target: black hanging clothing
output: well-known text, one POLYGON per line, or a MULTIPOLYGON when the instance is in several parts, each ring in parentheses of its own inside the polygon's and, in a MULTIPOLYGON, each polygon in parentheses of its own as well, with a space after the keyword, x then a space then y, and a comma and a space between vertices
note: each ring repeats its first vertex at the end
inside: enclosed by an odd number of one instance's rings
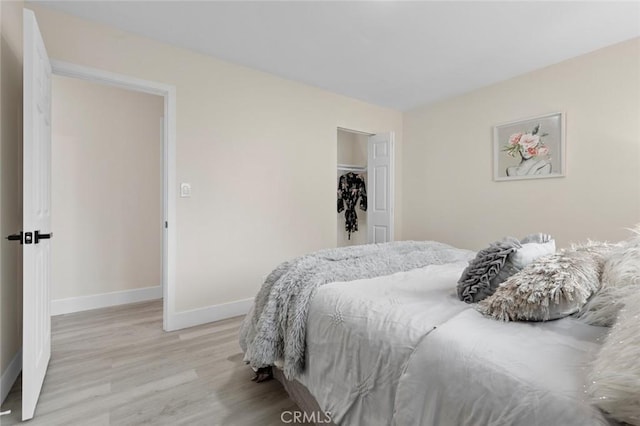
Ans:
POLYGON ((360 210, 367 211, 367 199, 365 183, 364 179, 359 175, 350 172, 341 176, 339 180, 337 192, 337 209, 338 213, 342 212, 346 205, 345 218, 345 229, 348 233, 349 240, 352 232, 358 232, 358 220, 355 208, 360 197, 360 210))

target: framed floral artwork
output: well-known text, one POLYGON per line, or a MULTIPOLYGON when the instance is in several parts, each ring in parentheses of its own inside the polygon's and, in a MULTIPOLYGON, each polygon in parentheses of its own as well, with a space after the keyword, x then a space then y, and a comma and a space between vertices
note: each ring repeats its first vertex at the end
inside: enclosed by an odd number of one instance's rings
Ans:
POLYGON ((564 113, 558 112, 502 124, 494 126, 494 181, 500 181, 562 177, 565 176, 565 134, 564 113))

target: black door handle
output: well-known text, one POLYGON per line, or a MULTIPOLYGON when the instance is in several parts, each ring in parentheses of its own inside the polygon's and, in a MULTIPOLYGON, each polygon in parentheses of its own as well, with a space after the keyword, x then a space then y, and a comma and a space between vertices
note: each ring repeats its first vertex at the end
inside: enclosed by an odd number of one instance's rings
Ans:
POLYGON ((50 239, 53 237, 53 233, 45 234, 40 233, 39 229, 38 231, 37 229, 34 234, 34 244, 38 244, 40 240, 46 239, 50 239))
POLYGON ((35 231, 34 233, 30 232, 21 232, 18 234, 12 234, 6 237, 7 240, 12 241, 18 241, 22 244, 38 244, 40 240, 47 239, 51 239, 54 233, 44 234, 40 233, 40 231, 35 231))
POLYGON ((21 245, 22 243, 23 237, 23 233, 21 232, 18 234, 12 234, 6 237, 7 240, 12 241, 20 241, 21 245))
POLYGON ((6 237, 7 240, 12 241, 19 241, 21 245, 22 244, 32 244, 33 242, 33 233, 31 232, 21 232, 18 234, 13 234, 6 237))

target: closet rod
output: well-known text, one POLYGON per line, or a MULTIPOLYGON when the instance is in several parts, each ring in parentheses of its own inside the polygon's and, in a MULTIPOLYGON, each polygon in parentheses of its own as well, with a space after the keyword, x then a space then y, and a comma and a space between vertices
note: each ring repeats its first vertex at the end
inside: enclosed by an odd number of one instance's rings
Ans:
POLYGON ((360 166, 344 164, 338 164, 337 167, 338 170, 343 171, 362 172, 366 172, 368 167, 364 166, 360 166))

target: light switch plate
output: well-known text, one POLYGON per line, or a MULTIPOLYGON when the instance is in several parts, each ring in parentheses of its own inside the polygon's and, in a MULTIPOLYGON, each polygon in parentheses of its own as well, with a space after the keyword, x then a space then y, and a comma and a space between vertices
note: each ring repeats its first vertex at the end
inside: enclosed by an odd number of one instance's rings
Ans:
POLYGON ((180 195, 182 198, 186 198, 191 197, 191 187, 190 183, 181 183, 180 188, 180 195))

